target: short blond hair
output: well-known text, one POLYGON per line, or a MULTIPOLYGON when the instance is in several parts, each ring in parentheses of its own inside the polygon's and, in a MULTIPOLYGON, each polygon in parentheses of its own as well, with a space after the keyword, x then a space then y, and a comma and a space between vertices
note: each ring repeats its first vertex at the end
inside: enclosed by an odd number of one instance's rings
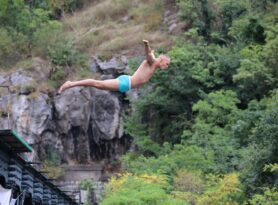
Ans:
POLYGON ((160 54, 159 57, 160 58, 170 61, 170 57, 168 55, 164 54, 160 54))

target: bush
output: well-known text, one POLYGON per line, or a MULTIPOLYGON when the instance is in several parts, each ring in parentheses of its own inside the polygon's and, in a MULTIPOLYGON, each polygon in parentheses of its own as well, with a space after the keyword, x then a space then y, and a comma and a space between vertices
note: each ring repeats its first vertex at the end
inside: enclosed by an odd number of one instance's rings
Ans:
POLYGON ((271 205, 278 204, 278 192, 277 188, 271 188, 265 187, 267 188, 263 188, 263 193, 261 194, 257 194, 253 195, 251 199, 248 201, 250 205, 271 205))
POLYGON ((184 192, 201 193, 203 190, 203 183, 204 183, 201 178, 202 177, 201 173, 196 171, 194 172, 190 172, 186 170, 179 170, 174 178, 173 185, 175 190, 177 191, 184 192))
POLYGON ((38 55, 45 55, 47 49, 47 45, 52 44, 56 39, 56 35, 61 29, 61 24, 56 21, 51 19, 49 10, 45 8, 36 7, 34 2, 31 2, 35 5, 31 5, 23 0, 11 1, 1 0, 0 19, 1 24, 0 33, 1 40, 0 47, 0 54, 1 64, 15 64, 19 60, 27 56, 38 55))
POLYGON ((61 17, 65 12, 72 12, 77 9, 82 7, 88 0, 47 0, 46 3, 46 4, 41 3, 37 3, 38 8, 39 7, 42 7, 47 8, 47 7, 52 11, 52 15, 56 17, 57 18, 61 17))
POLYGON ((33 50, 32 53, 36 55, 45 56, 47 55, 49 45, 53 45, 58 43, 63 38, 59 35, 61 35, 61 29, 62 31, 61 24, 57 21, 50 21, 50 22, 46 24, 40 28, 33 34, 33 38, 32 42, 33 46, 33 50))
POLYGON ((257 194, 253 195, 251 199, 248 201, 250 205, 271 205, 278 204, 278 193, 277 188, 270 188, 266 187, 268 188, 263 188, 263 193, 261 194, 257 194))
POLYGON ((171 176, 174 173, 181 169, 194 170, 201 170, 205 172, 210 172, 214 164, 213 163, 213 151, 207 151, 201 148, 196 146, 176 145, 173 150, 156 158, 157 157, 152 157, 136 156, 136 159, 133 158, 132 155, 126 155, 123 157, 123 161, 128 171, 135 173, 161 173, 166 174, 171 176))
POLYGON ((6 29, 2 28, 0 28, 0 40, 1 38, 0 45, 0 58, 2 58, 7 55, 11 54, 11 53, 13 49, 13 42, 11 37, 6 29))
POLYGON ((106 188, 105 196, 100 204, 103 205, 184 205, 187 203, 180 200, 175 199, 164 190, 164 187, 167 186, 167 182, 163 176, 151 175, 144 175, 138 176, 129 174, 125 174, 117 178, 113 177, 108 184, 106 188))
POLYGON ((237 205, 242 204, 241 201, 243 201, 242 191, 240 186, 241 186, 239 179, 237 174, 233 173, 226 175, 222 178, 220 179, 218 184, 216 186, 208 187, 206 191, 197 199, 196 205, 237 205))
POLYGON ((60 41, 55 44, 48 47, 48 56, 52 62, 53 63, 56 65, 63 66, 83 65, 87 64, 86 63, 86 57, 73 47, 72 43, 71 43, 68 41, 60 41))
POLYGON ((64 70, 66 69, 61 66, 56 66, 55 69, 51 75, 49 80, 48 81, 48 85, 51 87, 56 89, 66 77, 67 76, 67 72, 64 70))
POLYGON ((56 163, 56 162, 48 160, 47 160, 44 162, 43 171, 47 172, 48 177, 53 179, 57 179, 62 176, 64 175, 64 169, 62 165, 56 163))
POLYGON ((94 184, 94 182, 90 179, 84 179, 86 180, 82 180, 80 183, 80 187, 82 190, 86 190, 87 191, 86 196, 86 203, 85 201, 84 205, 92 205, 91 200, 91 192, 93 188, 94 184))

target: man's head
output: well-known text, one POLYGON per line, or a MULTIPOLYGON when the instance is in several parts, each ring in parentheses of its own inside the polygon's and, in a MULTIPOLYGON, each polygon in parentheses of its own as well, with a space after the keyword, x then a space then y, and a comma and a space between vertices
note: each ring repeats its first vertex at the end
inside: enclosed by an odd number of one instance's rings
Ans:
POLYGON ((168 55, 160 54, 162 55, 159 55, 158 59, 159 67, 164 70, 165 69, 167 69, 170 63, 170 57, 166 56, 168 55))

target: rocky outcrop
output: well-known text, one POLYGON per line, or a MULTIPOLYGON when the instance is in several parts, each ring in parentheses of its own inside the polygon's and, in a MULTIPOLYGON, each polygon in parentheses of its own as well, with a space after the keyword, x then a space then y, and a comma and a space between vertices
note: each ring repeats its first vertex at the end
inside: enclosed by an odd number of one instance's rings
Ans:
POLYGON ((101 74, 108 75, 116 75, 120 73, 122 73, 126 70, 128 62, 127 58, 124 56, 122 56, 118 58, 114 57, 111 59, 107 61, 102 61, 96 57, 93 57, 92 62, 90 66, 90 70, 93 72, 100 72, 101 74))
MULTIPOLYGON (((35 64, 31 70, 19 70, 10 74, 0 75, 0 85, 9 85, 12 91, 10 94, 4 88, 0 88, 0 128, 3 129, 9 127, 8 112, 10 116, 10 123, 13 129, 17 131, 25 140, 33 146, 36 152, 31 156, 32 160, 37 159, 43 160, 47 158, 54 158, 66 163, 85 163, 98 160, 107 159, 112 160, 117 159, 129 148, 130 142, 130 138, 123 133, 122 120, 128 106, 128 103, 120 93, 99 90, 92 88, 78 87, 67 90, 60 95, 56 95, 35 90, 39 82, 46 82, 51 69, 40 66, 41 59, 37 59, 35 64)), ((102 66, 104 70, 102 74, 108 74, 117 75, 118 70, 123 73, 124 68, 116 67, 117 63, 105 67, 103 62, 98 61, 98 65, 102 66)))
POLYGON ((166 0, 165 3, 165 7, 167 8, 164 13, 163 18, 163 23, 167 26, 168 30, 168 34, 173 35, 179 35, 181 34, 190 28, 191 26, 189 22, 180 21, 178 14, 179 14, 179 9, 175 1, 176 0, 166 0))

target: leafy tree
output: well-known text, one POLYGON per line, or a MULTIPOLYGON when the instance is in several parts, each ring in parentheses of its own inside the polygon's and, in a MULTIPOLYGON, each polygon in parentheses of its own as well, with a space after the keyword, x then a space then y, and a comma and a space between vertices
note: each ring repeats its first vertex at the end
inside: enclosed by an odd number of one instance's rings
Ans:
POLYGON ((174 173, 181 169, 194 170, 201 170, 204 172, 208 172, 212 171, 214 165, 213 160, 213 151, 209 151, 196 146, 188 146, 179 144, 174 146, 173 150, 166 154, 158 156, 157 158, 153 157, 145 157, 141 155, 139 156, 131 154, 125 155, 123 159, 125 167, 129 172, 136 173, 161 173, 166 174, 171 176, 174 173))
POLYGON ((81 65, 85 66, 87 60, 84 54, 80 53, 78 50, 73 47, 72 42, 65 40, 61 40, 55 44, 48 46, 48 55, 53 64, 57 65, 58 66, 67 66, 69 67, 75 65, 81 65))
POLYGON ((186 170, 179 170, 174 177, 173 183, 174 189, 175 191, 186 192, 196 193, 199 194, 203 192, 204 188, 204 183, 202 173, 199 171, 190 172, 186 170))
POLYGON ((268 92, 274 88, 276 84, 276 71, 272 68, 266 65, 265 60, 263 56, 263 47, 256 45, 258 46, 251 46, 242 50, 241 54, 243 57, 240 68, 239 67, 238 72, 234 77, 234 81, 239 84, 241 92, 241 98, 250 100, 251 99, 260 99, 264 96, 268 94, 268 92))
POLYGON ((190 24, 192 24, 197 27, 200 34, 204 36, 207 41, 210 41, 211 36, 210 38, 212 24, 212 20, 214 20, 215 16, 212 7, 212 1, 208 0, 179 0, 178 3, 180 10, 180 16, 182 20, 188 20, 190 24))
POLYGON ((187 203, 178 199, 174 199, 171 195, 167 194, 165 190, 163 189, 167 183, 163 176, 145 175, 134 176, 129 174, 125 174, 117 179, 116 178, 112 178, 107 186, 104 200, 99 204, 104 205, 142 205, 146 204, 155 205, 168 205, 172 204, 177 205, 186 205, 187 203))
POLYGON ((248 201, 250 205, 270 205, 277 204, 278 202, 278 192, 276 188, 264 188, 262 194, 257 194, 253 195, 251 199, 248 201))
POLYGON ((202 195, 197 199, 197 201, 196 205, 215 205, 213 204, 222 205, 237 205, 242 204, 243 199, 244 199, 242 195, 241 185, 238 177, 236 173, 232 173, 227 175, 222 179, 220 179, 219 183, 218 183, 215 188, 214 186, 209 189, 202 195))
POLYGON ((0 28, 0 40, 1 38, 0 45, 0 59, 5 59, 6 56, 12 53, 14 47, 12 38, 11 37, 9 34, 9 33, 6 29, 2 28, 0 28))
POLYGON ((273 186, 276 182, 276 178, 274 173, 265 172, 264 169, 265 165, 271 163, 277 163, 277 149, 275 145, 277 140, 278 129, 277 110, 277 92, 276 90, 271 98, 267 98, 261 101, 261 111, 255 110, 253 111, 256 117, 255 124, 250 127, 248 126, 245 128, 250 129, 247 133, 243 128, 242 132, 250 134, 245 141, 248 145, 242 148, 240 152, 242 156, 242 160, 240 161, 239 165, 242 175, 242 180, 245 185, 250 193, 256 191, 258 187, 263 186, 266 184, 273 186))
POLYGON ((125 168, 132 173, 164 173, 170 178, 168 188, 174 197, 192 204, 252 204, 275 204, 277 192, 273 187, 277 187, 277 145, 278 99, 277 95, 278 75, 277 36, 278 32, 277 19, 278 4, 276 0, 259 1, 255 0, 234 1, 228 0, 193 1, 189 0, 179 0, 178 4, 181 18, 190 29, 178 39, 176 45, 168 53, 171 58, 171 65, 169 69, 155 75, 148 87, 143 88, 144 98, 139 99, 131 117, 126 120, 126 130, 134 139, 136 150, 123 157, 125 168), (217 180, 213 183, 209 176, 217 180))
POLYGON ((207 95, 204 100, 201 100, 197 102, 197 103, 193 105, 193 111, 197 112, 196 122, 204 122, 208 124, 212 124, 223 128, 231 124, 238 110, 236 104, 240 102, 238 100, 235 92, 228 90, 221 90, 219 91, 213 92, 207 95))
POLYGON ((215 161, 214 170, 217 173, 226 173, 234 170, 239 159, 236 149, 239 145, 236 139, 231 138, 231 134, 230 129, 234 122, 236 121, 239 111, 236 105, 238 102, 238 100, 235 93, 231 91, 227 90, 220 90, 222 91, 213 92, 206 96, 204 100, 199 101, 193 105, 193 111, 197 112, 195 120, 195 124, 193 125, 191 130, 185 130, 183 136, 186 144, 192 145, 196 145, 208 151, 211 151, 214 155, 214 163, 215 161))
POLYGON ((46 54, 47 45, 53 43, 55 35, 57 37, 57 33, 61 31, 61 24, 57 21, 52 20, 50 16, 50 12, 46 9, 32 7, 31 5, 27 3, 23 0, 17 0, 11 1, 5 0, 1 0, 0 20, 1 34, 4 40, 3 43, 5 44, 0 49, 0 53, 6 54, 2 62, 7 62, 8 65, 11 58, 15 62, 27 56, 30 56, 36 52, 42 55, 46 54))

